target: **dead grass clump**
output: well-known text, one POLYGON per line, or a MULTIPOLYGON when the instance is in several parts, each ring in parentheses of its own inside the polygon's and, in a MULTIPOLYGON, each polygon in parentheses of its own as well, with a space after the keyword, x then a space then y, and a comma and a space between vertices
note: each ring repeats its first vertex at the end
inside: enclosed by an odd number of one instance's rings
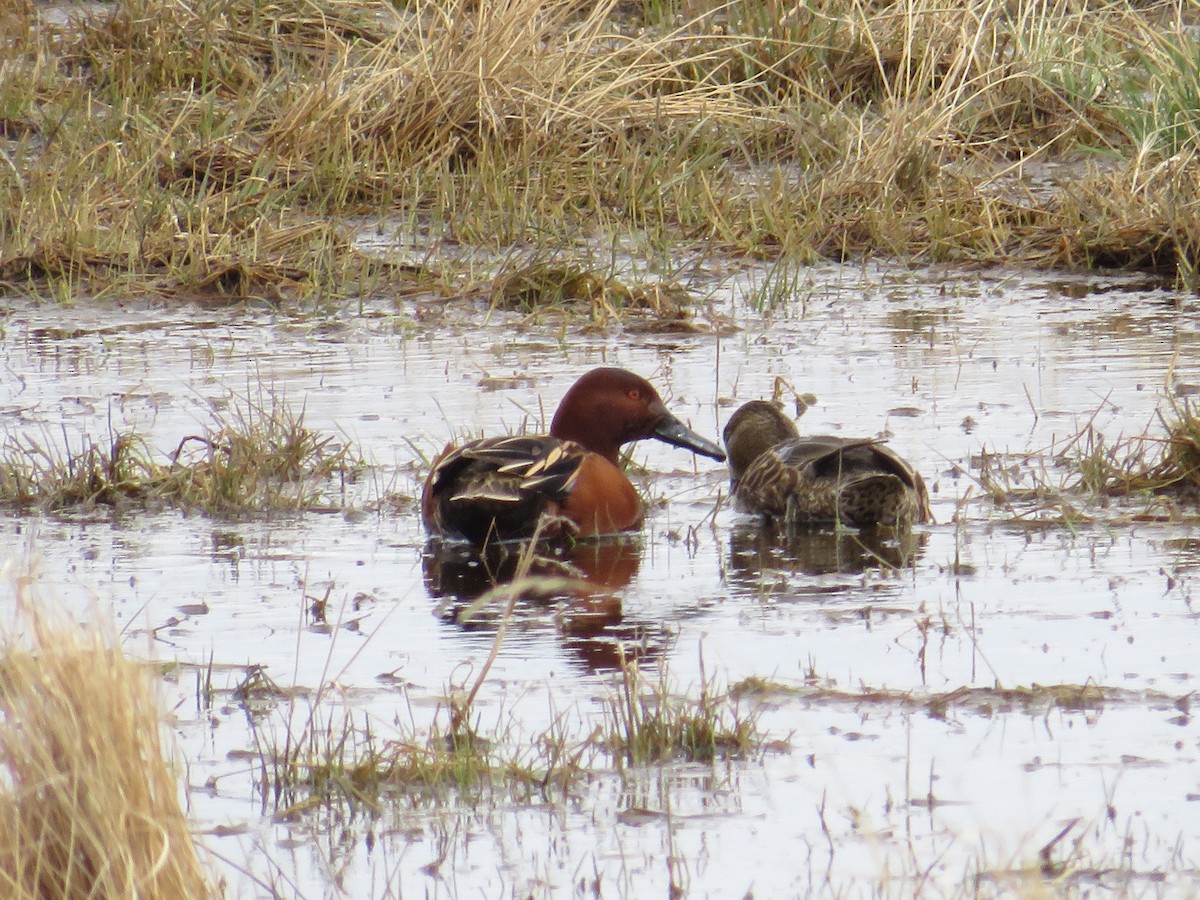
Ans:
POLYGON ((600 305, 615 314, 614 307, 626 304, 631 296, 629 289, 615 279, 608 278, 597 272, 579 269, 568 266, 534 264, 500 273, 493 282, 491 296, 493 305, 500 308, 529 311, 576 302, 600 305))
POLYGON ((265 148, 281 156, 296 154, 357 173, 350 187, 358 197, 394 190, 398 175, 414 168, 434 174, 466 172, 487 147, 517 164, 536 159, 538 171, 548 172, 560 164, 577 169, 582 163, 598 176, 597 162, 586 160, 603 136, 626 129, 661 126, 667 122, 725 115, 739 108, 725 98, 729 91, 709 84, 687 84, 667 98, 653 96, 652 84, 673 70, 675 64, 611 34, 608 21, 615 0, 594 4, 581 18, 577 3, 515 0, 487 5, 455 0, 444 5, 418 4, 411 15, 398 21, 394 39, 363 58, 341 58, 324 78, 297 93, 268 131, 265 148))
POLYGON ((262 83, 262 72, 253 54, 231 52, 235 43, 226 40, 235 3, 206 3, 198 10, 183 4, 164 4, 148 0, 136 0, 115 6, 103 15, 80 17, 65 63, 90 81, 101 97, 114 100, 122 91, 133 97, 148 99, 163 91, 216 90, 231 94, 252 89, 262 83))
MULTIPOLYGON (((1169 516, 1179 516, 1174 500, 1194 501, 1200 498, 1200 408, 1190 397, 1172 397, 1169 415, 1159 414, 1160 434, 1147 429, 1143 434, 1109 440, 1090 422, 1078 433, 1048 450, 1051 466, 1044 455, 1017 456, 983 452, 977 462, 980 486, 999 504, 1025 506, 1024 518, 1052 516, 1077 521, 1095 517, 1095 508, 1081 509, 1075 501, 1081 497, 1104 503, 1109 499, 1146 496, 1152 508, 1139 516, 1159 517, 1162 513, 1152 511, 1164 497, 1171 506, 1169 516)), ((1128 509, 1118 514, 1129 515, 1128 509)))
POLYGON ((1137 493, 1165 494, 1184 499, 1200 497, 1196 490, 1200 485, 1200 407, 1190 397, 1171 397, 1169 415, 1159 414, 1158 421, 1164 433, 1154 434, 1149 432, 1109 442, 1090 426, 1059 452, 1069 471, 1076 473, 1076 480, 1068 485, 1070 489, 1096 496, 1125 496, 1137 493))
POLYGON ((276 305, 303 297, 313 286, 340 275, 346 284, 365 285, 373 278, 375 267, 352 250, 348 242, 328 226, 307 223, 279 229, 261 220, 235 236, 216 236, 199 231, 146 239, 137 258, 144 271, 140 282, 134 283, 127 276, 132 260, 129 254, 116 254, 86 247, 59 238, 13 250, 9 256, 0 256, 0 282, 7 282, 16 290, 39 292, 41 283, 66 287, 65 300, 77 292, 98 295, 120 288, 124 293, 155 291, 162 295, 204 303, 264 303, 276 305))
POLYGON ((1000 7, 986 1, 961 4, 878 2, 874 0, 829 0, 797 6, 770 0, 752 0, 730 4, 710 4, 674 32, 681 67, 695 81, 724 79, 761 105, 799 100, 842 110, 857 118, 865 110, 909 107, 944 113, 953 126, 951 152, 986 147, 1003 151, 1042 150, 1064 136, 1104 144, 1109 116, 1098 99, 1114 72, 1125 72, 1128 47, 1120 30, 1125 17, 1142 17, 1133 6, 1022 2, 1000 7))
POLYGON ((308 509, 330 502, 329 492, 341 490, 363 465, 350 445, 313 431, 282 402, 270 406, 250 404, 234 409, 226 419, 218 417, 203 434, 185 437, 169 459, 161 459, 137 435, 119 435, 106 445, 85 439, 81 449, 73 451, 65 439, 61 448, 28 435, 9 436, 0 450, 0 503, 56 509, 94 504, 124 508, 134 504, 179 506, 218 514, 275 509, 308 509))
POLYGON ((213 293, 274 301, 282 295, 308 297, 335 284, 339 295, 362 288, 362 263, 347 240, 296 208, 293 185, 311 166, 301 159, 279 159, 262 151, 263 130, 297 83, 305 83, 330 55, 343 56, 359 44, 376 44, 384 38, 369 9, 338 0, 269 9, 241 0, 211 0, 194 7, 162 0, 138 0, 103 10, 81 8, 66 25, 33 7, 26 9, 23 31, 0 66, 0 119, 17 123, 0 168, 0 277, 18 289, 67 297, 102 293, 115 284, 189 298, 213 293))
POLYGON ((446 5, 420 4, 412 16, 398 20, 396 36, 364 59, 343 56, 335 61, 326 77, 299 90, 266 133, 266 148, 282 156, 298 155, 338 165, 355 170, 360 175, 354 189, 357 196, 392 177, 399 167, 472 158, 482 141, 500 138, 523 126, 532 105, 522 102, 526 91, 541 81, 531 70, 538 58, 553 60, 555 54, 546 52, 545 42, 553 40, 563 25, 563 4, 546 6, 534 0, 479 5, 477 16, 470 15, 464 0, 446 5))
POLYGON ((693 322, 694 299, 687 289, 677 283, 660 281, 630 285, 595 270, 551 263, 535 262, 501 271, 494 279, 491 288, 492 307, 529 313, 531 319, 552 311, 571 317, 586 315, 593 326, 604 326, 618 321, 634 332, 695 331, 704 327, 693 322))
MULTIPOLYGON (((965 47, 973 50, 985 25, 983 5, 970 3, 952 7, 862 0, 831 0, 797 6, 770 0, 720 5, 695 20, 694 31, 711 35, 704 44, 726 72, 746 88, 761 90, 764 97, 804 94, 822 98, 832 104, 851 102, 866 104, 885 99, 916 98, 939 89, 963 61, 975 58, 960 51, 965 47), (721 59, 715 48, 723 43, 729 58, 721 59)), ((711 79, 720 70, 709 64, 705 75, 711 79)))
POLYGON ((1173 481, 1200 489, 1200 411, 1190 404, 1183 404, 1185 412, 1170 430, 1164 464, 1169 467, 1173 481))
POLYGON ((1134 160, 1114 171, 1094 174, 1064 188, 1055 215, 1064 237, 1057 247, 1057 264, 1157 271, 1177 276, 1183 285, 1196 290, 1200 285, 1200 160, 1194 147, 1148 168, 1143 159, 1134 160))
POLYGON ((694 321, 693 310, 697 302, 691 293, 677 282, 646 282, 632 288, 627 307, 633 320, 631 330, 637 332, 682 332, 711 330, 711 326, 694 321))
POLYGON ((162 712, 155 700, 144 669, 123 655, 114 636, 93 625, 57 622, 31 604, 21 604, 28 645, 7 633, 0 693, 0 766, 6 774, 0 792, 0 893, 9 898, 204 897, 212 892, 179 802, 179 784, 164 758, 162 712))
POLYGON ((143 441, 133 436, 117 436, 107 446, 86 441, 80 450, 74 451, 67 445, 60 449, 45 445, 30 436, 10 436, 0 454, 0 499, 7 503, 20 506, 45 505, 48 509, 92 504, 113 505, 142 498, 159 475, 161 469, 152 462, 143 441))
POLYGON ((209 0, 196 4, 165 3, 160 0, 130 0, 102 13, 79 17, 77 29, 66 30, 67 64, 77 68, 104 96, 111 92, 150 99, 163 92, 182 91, 203 94, 215 92, 228 97, 245 97, 263 89, 281 73, 300 74, 315 62, 356 44, 371 45, 385 41, 388 33, 372 18, 372 6, 338 0, 264 7, 249 0, 209 0))
POLYGON ((702 677, 699 697, 678 696, 670 691, 665 670, 661 668, 657 684, 648 685, 634 660, 622 664, 616 690, 604 701, 603 742, 618 765, 635 767, 667 760, 709 761, 722 756, 745 756, 761 748, 765 742, 758 730, 756 713, 743 714, 733 693, 716 690, 715 682, 702 677))
POLYGON ((61 239, 55 239, 0 258, 0 280, 7 282, 29 282, 46 279, 84 284, 99 281, 106 273, 119 265, 119 261, 111 255, 94 250, 88 250, 61 239))
MULTIPOLYGON (((761 88, 760 107, 776 113, 760 147, 742 142, 742 151, 777 162, 792 159, 800 170, 761 180, 756 199, 745 203, 716 194, 706 215, 723 239, 746 249, 775 245, 789 256, 817 253, 834 257, 878 253, 935 260, 1019 258, 1038 264, 1179 266, 1186 275, 1191 245, 1187 203, 1158 234, 1139 226, 1141 204, 1126 191, 1107 194, 1102 213, 1092 213, 1097 231, 1108 222, 1110 235, 1098 239, 1056 210, 1055 184, 1035 195, 1019 177, 1013 190, 996 188, 1024 165, 1090 147, 1114 156, 1154 148, 1138 165, 1156 164, 1165 144, 1141 141, 1138 134, 1180 131, 1193 90, 1200 97, 1200 80, 1171 61, 1171 48, 1195 47, 1195 37, 1177 20, 1133 4, 972 3, 950 9, 930 3, 904 4, 843 0, 791 8, 765 0, 709 7, 674 33, 681 59, 704 46, 713 57, 743 55, 747 67, 727 66, 739 97, 761 88), (1134 127, 1129 112, 1146 110, 1145 96, 1152 91, 1164 99, 1134 127), (1131 53, 1130 34, 1155 33, 1146 53, 1131 53)), ((1063 179, 1069 183, 1085 175, 1082 163, 1063 179)), ((1156 193, 1166 186, 1155 173, 1156 193)))
POLYGON ((268 735, 256 729, 263 798, 274 808, 277 821, 299 817, 314 809, 363 808, 374 811, 389 797, 417 805, 450 792, 462 792, 469 797, 500 788, 523 794, 543 786, 555 776, 543 769, 526 768, 516 760, 502 757, 495 743, 470 732, 444 731, 436 726, 426 735, 409 734, 389 740, 379 737, 367 716, 357 722, 352 714, 320 713, 315 708, 299 737, 285 739, 281 747, 268 735))
POLYGON ((205 434, 186 437, 172 455, 171 463, 155 486, 157 495, 172 504, 212 511, 311 508, 328 501, 328 489, 340 490, 364 465, 350 444, 338 442, 335 436, 318 434, 304 424, 304 413, 294 414, 286 404, 276 401, 272 405, 248 404, 234 408, 226 419, 218 419, 205 434))
POLYGON ((1160 460, 1152 473, 1162 489, 1172 487, 1196 494, 1200 486, 1200 403, 1192 397, 1177 397, 1172 398, 1170 417, 1162 419, 1167 435, 1160 460))

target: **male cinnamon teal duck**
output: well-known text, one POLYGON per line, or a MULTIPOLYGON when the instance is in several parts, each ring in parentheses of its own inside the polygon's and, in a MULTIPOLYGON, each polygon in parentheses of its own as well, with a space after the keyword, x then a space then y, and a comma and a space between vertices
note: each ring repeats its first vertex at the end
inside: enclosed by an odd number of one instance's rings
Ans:
POLYGON ((553 419, 549 435, 524 435, 479 439, 458 447, 448 446, 435 463, 424 484, 421 507, 424 524, 431 534, 464 538, 476 544, 530 536, 545 513, 551 517, 542 533, 546 538, 565 535, 588 536, 631 530, 641 525, 644 511, 640 496, 618 465, 618 451, 622 444, 651 437, 721 461, 726 455, 717 445, 694 432, 669 413, 656 390, 644 379, 620 368, 596 368, 580 378, 565 394, 553 419))
POLYGON ((794 423, 774 403, 752 400, 738 409, 727 423, 723 433, 731 472, 731 490, 740 508, 798 524, 843 523, 859 527, 878 525, 892 526, 932 521, 927 489, 920 474, 879 439, 800 435, 794 423))

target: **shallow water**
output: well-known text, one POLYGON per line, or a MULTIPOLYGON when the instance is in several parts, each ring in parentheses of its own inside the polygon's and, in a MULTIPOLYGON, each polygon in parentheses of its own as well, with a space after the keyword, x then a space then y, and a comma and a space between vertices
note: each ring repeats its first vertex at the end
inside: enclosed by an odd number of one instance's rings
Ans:
POLYGON ((7 430, 61 446, 134 429, 165 453, 229 405, 275 397, 305 411, 305 424, 352 439, 374 466, 336 511, 230 522, 172 512, 0 517, 11 571, 35 570, 40 596, 115 615, 131 653, 183 663, 163 682, 185 768, 190 808, 232 896, 296 896, 665 896, 673 885, 692 896, 1005 893, 1065 827, 1048 857, 1076 874, 1052 888, 1170 896, 1200 892, 1196 767, 1200 743, 1189 709, 1200 630, 1193 600, 1200 558, 1194 509, 1180 521, 1140 519, 1141 501, 1068 521, 1030 522, 983 499, 971 461, 983 450, 1053 464, 1048 449, 1091 424, 1109 438, 1152 430, 1169 394, 1200 385, 1200 323, 1192 299, 1130 279, 827 266, 802 271, 788 303, 763 310, 754 299, 770 271, 695 266, 693 288, 706 297, 708 331, 591 330, 550 312, 533 321, 468 301, 415 300, 306 321, 270 312, 38 307, 11 300, 4 305, 0 402, 7 430), (702 679, 768 678, 777 689, 742 699, 772 743, 754 760, 595 771, 562 797, 399 798, 374 815, 335 808, 281 818, 257 789, 251 719, 283 740, 289 701, 242 703, 232 692, 253 665, 295 695, 293 721, 302 721, 323 684, 322 710, 346 704, 385 737, 427 730, 451 685, 469 684, 493 645, 494 627, 456 625, 450 616, 473 577, 460 558, 430 556, 412 504, 427 460, 453 437, 543 427, 576 374, 600 363, 624 366, 650 377, 679 416, 714 439, 737 403, 771 394, 777 375, 819 399, 800 421, 802 429, 851 435, 883 432, 929 481, 937 524, 918 528, 909 542, 869 548, 829 535, 790 545, 765 540, 754 522, 719 501, 728 487, 724 466, 657 443, 634 447, 635 481, 654 502, 641 536, 589 549, 573 561, 607 590, 598 610, 522 603, 476 703, 481 730, 520 747, 559 721, 581 740, 598 721, 621 652, 667 668, 672 686, 695 695, 702 679), (1104 697, 1058 705, 985 689, 1086 684, 1104 697), (212 662, 216 704, 197 700, 200 672, 212 662), (325 623, 309 614, 313 598, 328 598, 325 623))

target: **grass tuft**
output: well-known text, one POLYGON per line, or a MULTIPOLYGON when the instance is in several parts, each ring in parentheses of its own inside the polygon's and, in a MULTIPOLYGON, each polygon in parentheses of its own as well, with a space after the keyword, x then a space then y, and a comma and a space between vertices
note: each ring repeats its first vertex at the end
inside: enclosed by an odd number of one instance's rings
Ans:
POLYGON ((681 284, 668 281, 645 282, 631 286, 599 271, 571 266, 534 262, 502 271, 494 278, 491 289, 491 303, 496 308, 517 310, 529 314, 531 319, 549 312, 560 312, 567 316, 577 315, 581 309, 586 309, 594 326, 618 321, 634 331, 698 330, 702 327, 693 323, 694 298, 681 284))
POLYGON ((762 747, 763 740, 757 729, 757 714, 743 714, 735 696, 726 691, 719 691, 714 680, 702 678, 699 697, 676 696, 669 687, 665 668, 660 667, 658 681, 648 685, 636 661, 626 661, 622 665, 615 691, 605 700, 603 729, 605 745, 619 766, 637 767, 668 760, 710 761, 719 757, 747 755, 762 747))
POLYGON ((342 489, 365 465, 348 443, 338 443, 333 436, 317 434, 305 425, 303 413, 296 414, 285 404, 274 400, 270 406, 249 402, 233 409, 226 418, 217 417, 202 434, 185 437, 168 458, 152 452, 140 435, 117 435, 106 446, 85 439, 81 449, 72 449, 65 435, 61 449, 27 435, 9 435, 0 449, 0 503, 56 509, 93 505, 127 508, 134 505, 167 505, 224 514, 249 511, 312 509, 330 501, 330 492, 342 489))
MULTIPOLYGON (((1042 453, 1015 456, 983 450, 975 462, 978 469, 978 483, 997 505, 1022 507, 1021 518, 1081 520, 1093 519, 1109 499, 1145 498, 1150 506, 1135 518, 1179 517, 1180 511, 1175 501, 1195 501, 1200 495, 1200 405, 1188 396, 1171 396, 1169 413, 1158 415, 1159 430, 1108 440, 1094 425, 1094 417, 1077 434, 1049 448, 1050 466, 1042 453), (1078 505, 1080 498, 1094 504, 1084 509, 1078 505)), ((1124 508, 1117 515, 1130 515, 1124 508)))
POLYGON ((0 696, 0 767, 6 775, 0 788, 0 893, 9 898, 202 897, 213 893, 180 805, 177 778, 164 759, 162 712, 151 690, 146 669, 129 660, 121 651, 114 636, 98 626, 55 621, 30 598, 19 605, 27 632, 23 641, 10 630, 4 650, 0 696))

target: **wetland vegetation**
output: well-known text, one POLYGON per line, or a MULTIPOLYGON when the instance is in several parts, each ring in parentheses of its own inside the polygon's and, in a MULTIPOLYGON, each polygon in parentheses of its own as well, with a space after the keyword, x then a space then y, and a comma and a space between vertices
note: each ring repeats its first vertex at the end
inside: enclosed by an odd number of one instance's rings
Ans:
POLYGON ((161 0, 55 7, 15 0, 0 15, 0 128, 5 144, 0 176, 0 276, 14 290, 70 301, 92 296, 330 302, 406 290, 469 294, 491 279, 441 250, 460 244, 557 256, 600 269, 618 241, 634 240, 638 253, 670 270, 671 247, 700 244, 714 253, 799 260, 885 256, 905 260, 1148 269, 1196 286, 1196 98, 1200 96, 1193 4, 1116 2, 896 3, 850 0, 789 5, 769 0, 655 0, 628 4, 522 0, 501 3, 310 0, 279 5, 223 0, 187 5, 161 0), (415 261, 403 263, 360 251, 354 232, 373 223, 416 245, 415 261))
MULTIPOLYGON (((1190 661, 1200 440, 1187 305, 1200 285, 1200 7, 1195 3, 692 0, 445 2, 156 0, 60 5, 0 0, 0 329, 50 376, 106 382, 120 352, 151 361, 108 391, 108 416, 64 417, 19 364, 3 397, 0 496, 9 544, 57 534, 65 578, 6 560, 15 623, 6 635, 0 733, 3 882, 13 896, 268 894, 340 896, 423 883, 430 891, 630 896, 649 885, 674 895, 742 890, 745 859, 758 860, 759 891, 919 893, 927 884, 959 896, 1196 893, 1198 876, 1183 792, 1146 815, 1127 795, 1154 796, 1154 766, 1179 774, 1193 758, 1190 661), (833 367, 857 384, 834 418, 882 383, 901 390, 887 428, 944 403, 958 419, 919 462, 933 477, 938 522, 908 542, 829 534, 801 549, 731 524, 723 473, 631 462, 654 510, 645 536, 601 563, 568 553, 477 599, 442 587, 481 573, 438 570, 412 521, 418 477, 440 445, 439 427, 484 428, 439 403, 466 379, 484 393, 543 384, 538 377, 626 352, 669 373, 699 419, 794 375, 787 361, 834 342, 833 367), (1029 393, 993 398, 989 380, 918 383, 934 364, 962 372, 985 337, 948 334, 958 285, 923 286, 915 301, 886 277, 829 289, 811 272, 876 260, 919 280, 930 265, 972 271, 1144 273, 1153 288, 1129 331, 1183 329, 1167 359, 1142 360, 1164 383, 1165 400, 1133 425, 1116 414, 1133 390, 1064 415, 1029 393), (124 325, 73 327, 72 315, 134 308, 209 319, 188 366, 221 382, 232 358, 256 376, 281 353, 279 384, 198 403, 204 423, 179 425, 158 356, 179 346, 175 318, 137 347, 124 325), (905 297, 913 322, 886 313, 875 351, 909 378, 882 379, 836 339, 854 304, 889 290, 905 297), (197 851, 175 796, 182 781, 207 823, 201 846, 275 828, 214 860, 197 851), (285 384, 316 394, 343 380, 354 398, 386 382, 377 399, 311 411, 285 384), (1009 810, 1028 786, 1090 798, 1075 806, 1009 810), (35 611, 80 590, 89 599, 79 623, 35 611), (599 822, 628 830, 630 846, 576 846, 599 822), (515 830, 561 845, 531 859, 505 848, 515 830), (1012 720, 1037 733, 1004 757, 993 730, 1012 720), (189 735, 186 763, 176 766, 162 722, 189 735), (955 812, 991 803, 1000 836, 955 812), (164 699, 117 647, 151 659, 164 699), (93 590, 128 619, 114 636, 93 590), (963 443, 993 408, 1006 426, 963 443), (143 398, 151 412, 133 424, 112 421, 143 398), (1061 566, 1102 558, 1067 587, 1061 566), (733 291, 711 272, 755 271, 733 291), (754 854, 767 847, 789 860, 780 872, 754 854), (737 345, 750 314, 764 341, 737 345), (1046 608, 1036 584, 1064 577, 1046 608), (1117 774, 1098 790, 1079 770, 1117 774), (245 350, 246 327, 272 335, 245 350), (1131 751, 1111 731, 1145 735, 1131 751), (1063 737, 1094 734, 1094 751, 1063 737)), ((524 397, 520 425, 540 419, 524 397)))

